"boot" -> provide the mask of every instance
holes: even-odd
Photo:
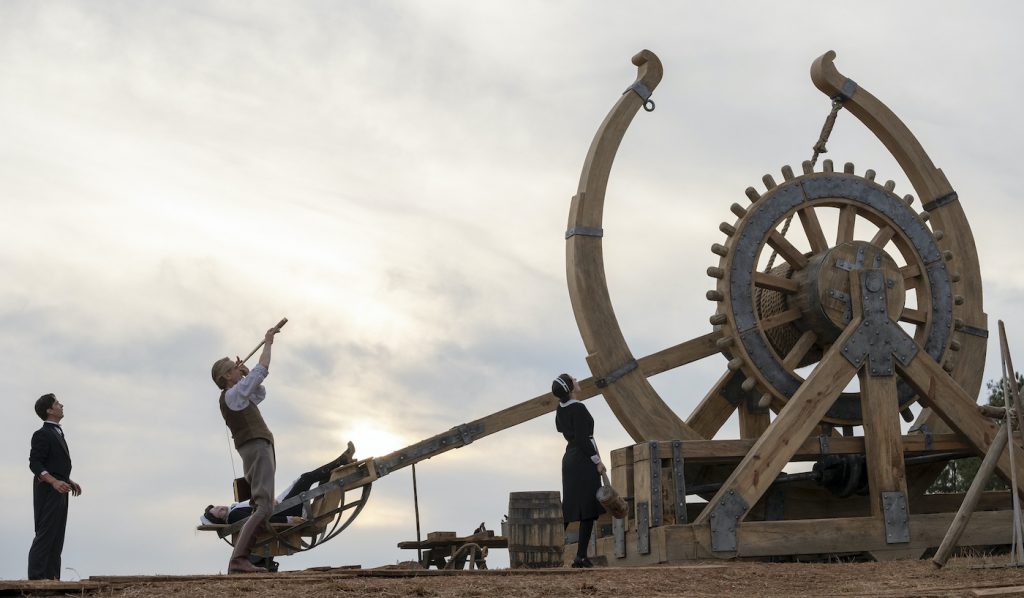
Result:
[[[346,451],[341,454],[338,458],[322,466],[316,470],[317,478],[321,483],[329,478],[331,472],[335,469],[344,465],[352,462],[355,448],[353,443],[349,440]]]
[[[264,568],[253,565],[249,560],[249,556],[256,539],[256,533],[262,526],[260,521],[250,517],[246,522],[239,533],[231,558],[228,565],[228,574],[251,573],[264,573],[268,571]]]

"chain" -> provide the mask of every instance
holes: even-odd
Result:
[[[826,144],[834,127],[838,113],[842,109],[843,99],[839,96],[832,98],[831,110],[825,120],[818,140],[813,147],[813,153],[810,163],[812,167],[816,164],[818,156],[823,153],[827,153]],[[787,217],[780,234],[785,237],[792,223],[793,214],[791,214]],[[773,250],[764,272],[769,273],[772,269],[777,256],[777,252]]]

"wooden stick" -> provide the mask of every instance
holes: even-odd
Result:
[[[1006,412],[1008,426],[1012,426],[1012,421],[1010,413],[1011,407],[1017,411],[1018,427],[1024,431],[1024,421],[1019,411],[1019,404],[1020,400],[1016,380],[1016,375],[1013,369],[1003,322],[999,320],[999,327],[1002,371],[1004,382],[1004,405]],[[1020,565],[1024,556],[1024,537],[1022,537],[1021,520],[1021,511],[1018,481],[1012,466],[1012,457],[1013,453],[1011,449],[1011,489],[1013,500],[1013,543],[1011,551],[1011,563]],[[1013,442],[1012,437],[1009,441],[1012,447]]]
[[[937,568],[943,567],[959,540],[980,500],[983,489],[995,469],[996,464],[1007,443],[1008,435],[1008,424],[1002,424],[982,462],[971,485],[940,546],[932,560],[933,565]]]
[[[249,359],[259,350],[263,347],[265,343],[265,338],[243,359],[242,359],[240,363],[245,363]],[[283,326],[288,322],[288,318],[282,318],[280,322],[274,327],[279,332]]]

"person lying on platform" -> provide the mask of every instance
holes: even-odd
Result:
[[[348,442],[347,450],[336,459],[315,469],[302,474],[296,479],[280,494],[274,500],[275,505],[310,489],[314,483],[322,484],[328,481],[333,470],[341,466],[352,462],[355,448],[352,442]],[[208,505],[200,517],[201,525],[222,524],[231,524],[250,516],[253,511],[249,499],[229,505]],[[302,505],[298,504],[282,512],[271,516],[270,522],[296,524],[300,523],[305,520],[301,517]]]

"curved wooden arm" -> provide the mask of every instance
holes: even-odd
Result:
[[[987,344],[987,314],[983,311],[981,273],[973,234],[957,195],[941,170],[936,167],[908,127],[881,101],[838,71],[834,64],[836,52],[828,51],[813,62],[810,71],[812,81],[817,88],[830,97],[842,96],[844,106],[870,130],[896,159],[913,186],[925,209],[930,214],[932,230],[943,231],[943,237],[939,242],[941,249],[950,251],[952,259],[944,264],[948,271],[960,277],[959,283],[953,276],[955,293],[975,299],[954,308],[954,318],[963,323],[963,329],[973,332],[959,334],[961,349],[954,365],[953,376],[970,396],[976,396],[981,387]]]
[[[568,221],[566,255],[568,290],[581,336],[588,352],[587,363],[596,380],[617,372],[616,380],[602,388],[603,395],[618,419],[636,442],[652,439],[696,439],[701,437],[675,415],[658,395],[639,368],[626,371],[635,361],[618,324],[609,296],[603,260],[601,229],[605,194],[611,167],[626,130],[645,100],[632,91],[640,84],[649,93],[661,82],[663,71],[661,62],[654,53],[644,49],[631,59],[638,68],[636,82],[619,99],[603,121],[594,137],[583,167],[577,193],[572,199]]]

